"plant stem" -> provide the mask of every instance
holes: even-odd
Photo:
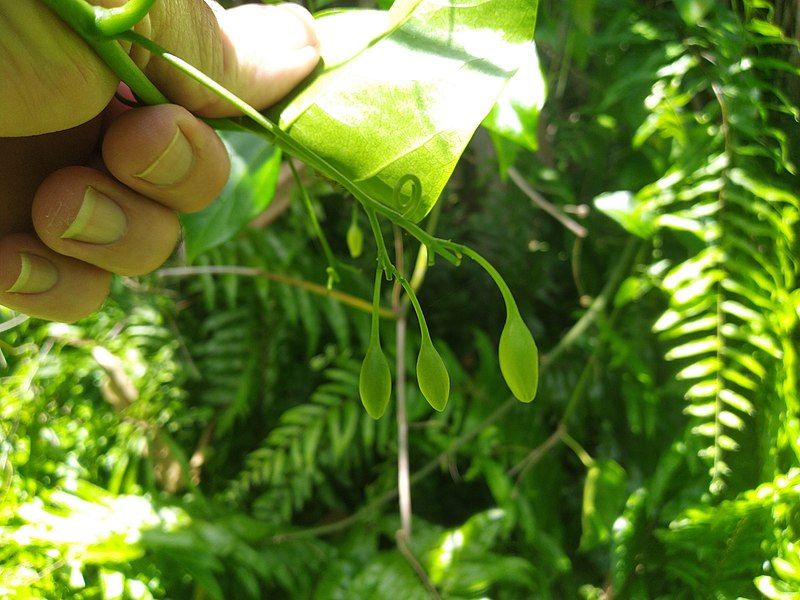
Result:
[[[441,596],[429,577],[423,566],[419,561],[408,544],[409,540],[404,535],[403,530],[397,532],[396,537],[397,546],[401,553],[415,572],[425,587],[431,597],[435,600],[440,600]]]
[[[372,344],[379,340],[380,329],[379,324],[381,282],[381,278],[380,269],[376,269],[376,274],[374,284],[371,326],[371,337],[370,344]]]
[[[429,256],[427,247],[421,243],[417,256],[413,272],[409,280],[412,288],[416,291],[419,290],[424,280],[429,264]],[[425,228],[426,232],[433,235],[437,227],[442,208],[442,201],[435,204],[428,217]]]
[[[380,267],[384,272],[387,280],[391,280],[391,276],[395,269],[388,254],[382,232],[374,210],[369,207],[364,207],[376,242],[378,263]]]
[[[448,242],[447,245],[454,250],[468,257],[480,265],[490,276],[494,281],[498,288],[504,300],[506,307],[508,313],[518,312],[516,302],[510,289],[505,281],[495,267],[476,251],[462,244]]]
[[[322,173],[327,177],[340,183],[358,200],[365,206],[381,213],[448,261],[458,265],[459,258],[448,249],[448,242],[435,238],[398,212],[370,196],[346,175],[328,161],[292,138],[269,119],[198,69],[147,38],[133,31],[127,31],[121,37],[143,47],[231,104],[252,120],[261,129],[245,128],[262,135],[266,133],[271,141]]]
[[[197,267],[177,267],[160,269],[155,274],[160,277],[183,277],[199,275],[239,275],[249,277],[259,277],[308,291],[319,296],[329,297],[358,310],[371,314],[373,310],[371,303],[355,296],[311,282],[256,268],[233,266],[199,266]],[[394,311],[384,308],[380,308],[380,316],[389,319],[395,319]]]
[[[541,194],[532,188],[521,174],[513,167],[509,167],[508,172],[509,177],[516,185],[531,201],[558,221],[575,235],[579,238],[585,238],[588,234],[587,229],[573,220],[565,214],[556,206],[543,197]]]
[[[312,201],[303,183],[291,157],[287,157],[287,161],[301,195],[302,200],[312,226],[314,233],[322,247],[328,266],[326,270],[328,275],[327,288],[332,289],[334,284],[340,282],[340,277],[336,268],[336,260],[325,235],[320,225],[316,215]]]
[[[116,40],[98,37],[95,8],[83,0],[40,0],[45,4],[66,22],[89,44],[104,63],[115,72],[120,79],[125,82],[138,99],[147,104],[153,105],[167,103],[168,99],[148,79]]]
[[[520,404],[512,397],[504,401],[476,426],[460,435],[450,443],[448,447],[410,476],[408,483],[412,486],[434,472],[444,460],[477,437],[480,433],[501,419],[513,408]],[[333,523],[277,534],[271,537],[270,542],[281,543],[307,537],[330,535],[343,530],[360,521],[370,517],[385,504],[398,496],[398,487],[385,492],[370,503],[351,515]],[[591,306],[586,314],[576,323],[550,352],[542,356],[539,371],[543,372],[566,352],[581,336],[576,331],[584,332],[600,315],[601,309],[593,310]],[[629,266],[634,253],[640,246],[640,240],[631,238],[605,286],[593,304],[605,307],[621,282]],[[539,448],[542,455],[561,440],[559,428]]]
[[[95,7],[96,16],[95,21],[95,25],[98,31],[102,34],[109,37],[113,37],[121,34],[127,30],[132,28],[145,17],[156,0],[128,0],[125,4],[119,7],[113,8],[109,8]]]
[[[595,461],[586,451],[566,430],[562,429],[560,435],[561,440],[572,450],[587,469],[591,468],[594,465]]]
[[[0,333],[10,330],[20,325],[26,321],[31,317],[23,314],[19,314],[6,322],[0,323]]]
[[[394,271],[395,278],[401,285],[405,291],[408,298],[413,306],[418,319],[421,335],[423,342],[431,340],[428,327],[421,307],[414,291],[409,282],[398,272]],[[398,311],[402,310],[402,306],[398,306]]]
[[[397,410],[396,414],[398,443],[398,483],[399,507],[401,522],[401,531],[397,533],[406,541],[410,541],[412,534],[412,505],[410,485],[410,470],[408,436],[408,425],[406,399],[406,366],[405,361],[407,325],[407,311],[402,310],[399,294],[393,294],[393,308],[396,318],[396,387],[396,394]],[[400,274],[404,266],[404,250],[401,236],[395,231],[394,239],[395,245],[395,260],[400,271],[394,270],[395,278],[399,281],[403,278]]]

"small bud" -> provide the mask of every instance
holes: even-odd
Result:
[[[431,406],[438,411],[443,411],[449,398],[450,384],[449,374],[441,357],[434,347],[429,337],[425,336],[423,340],[417,362],[416,371],[419,387],[423,395]]]
[[[352,258],[358,258],[362,254],[363,248],[363,240],[364,238],[362,230],[358,224],[357,220],[353,219],[347,231],[346,236],[347,245]]]
[[[371,342],[361,367],[359,382],[359,391],[361,400],[368,414],[374,419],[379,419],[384,413],[388,405],[391,393],[392,381],[389,364],[377,340],[375,344]]]
[[[534,339],[517,310],[510,310],[507,315],[507,319],[501,335],[499,347],[499,360],[502,373],[507,384],[516,398],[523,402],[531,402],[536,395],[538,384],[538,352]]]

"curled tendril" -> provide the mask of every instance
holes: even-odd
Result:
[[[405,217],[419,208],[422,198],[422,185],[420,179],[415,175],[410,173],[402,176],[397,182],[393,191],[393,199],[394,207]],[[403,191],[409,181],[411,185],[410,195],[405,195]]]

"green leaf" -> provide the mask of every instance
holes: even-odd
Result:
[[[636,200],[633,194],[628,191],[618,191],[600,195],[594,199],[594,205],[601,212],[615,221],[627,231],[642,238],[647,239],[652,235],[655,230],[654,217],[646,212],[644,203]]]
[[[687,25],[694,26],[704,19],[707,14],[714,6],[716,0],[674,0],[681,17]]]
[[[425,0],[396,2],[388,13],[377,11],[339,11],[317,20],[323,60],[319,72],[274,111],[281,127],[295,139],[323,157],[366,192],[414,221],[423,218],[436,202],[473,133],[493,107],[505,85],[529,54],[537,10],[537,0]],[[418,202],[410,202],[407,193],[394,198],[396,185],[407,173],[419,177],[423,191]]]
[[[717,351],[719,347],[719,340],[715,337],[708,337],[700,340],[691,342],[673,348],[664,356],[668,360],[673,360],[691,357]]]
[[[795,591],[789,591],[781,590],[780,587],[782,587],[780,581],[768,576],[760,576],[755,579],[756,588],[769,600],[797,600],[799,594]]]
[[[184,232],[188,262],[192,262],[200,255],[234,237],[256,216],[268,206],[274,197],[282,154],[262,138],[246,132],[230,131],[218,131],[231,158],[231,173],[227,183],[219,197],[203,211],[181,216]]]
[[[627,478],[625,471],[619,464],[612,460],[598,460],[589,469],[584,486],[582,516],[582,534],[580,542],[580,550],[587,551],[610,540],[613,523],[620,514],[624,506],[627,496],[626,488]]]
[[[531,44],[524,61],[515,75],[509,80],[497,102],[483,123],[488,130],[534,152],[538,149],[537,132],[539,115],[544,105],[546,97],[546,86],[536,50],[535,44]]]

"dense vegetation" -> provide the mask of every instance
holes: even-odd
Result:
[[[396,290],[384,289],[383,341],[394,367],[404,367],[413,512],[412,535],[404,535],[397,505],[398,441],[395,400],[381,420],[371,420],[358,400],[358,375],[369,332],[375,254],[369,243],[341,274],[335,298],[325,294],[326,260],[286,162],[268,146],[246,134],[226,134],[236,170],[227,195],[254,211],[242,231],[219,232],[220,212],[194,218],[192,243],[178,250],[169,269],[137,280],[119,279],[103,311],[72,326],[26,321],[0,335],[0,596],[12,598],[501,598],[800,598],[800,408],[797,349],[800,300],[797,253],[800,65],[798,4],[789,0],[541,0],[535,37],[548,97],[542,110],[519,106],[517,130],[480,129],[425,227],[475,247],[504,274],[542,351],[540,390],[532,405],[513,401],[501,376],[495,349],[505,316],[502,299],[484,273],[470,263],[417,268],[420,301],[450,373],[452,394],[445,412],[437,413],[421,398],[413,373],[420,338],[412,325],[396,344],[409,310]],[[367,222],[341,188],[306,169],[300,173],[335,255],[346,258],[352,218]],[[410,275],[417,260],[418,244],[387,228],[395,240],[395,263]],[[348,3],[311,2],[312,9]],[[16,316],[0,308],[3,322]]]

